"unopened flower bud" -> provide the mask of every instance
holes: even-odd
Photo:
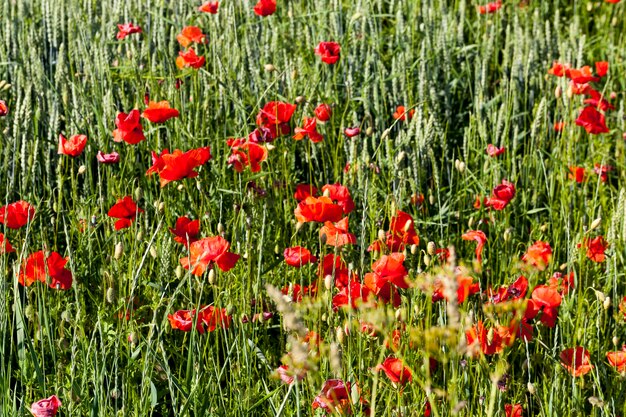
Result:
[[[511,237],[511,228],[507,228],[504,232],[503,237],[504,241],[510,241]]]
[[[412,255],[416,255],[418,251],[418,246],[414,244],[413,243],[410,247],[410,252]]]
[[[371,126],[368,126],[365,131],[365,132],[368,137],[371,136],[372,136],[374,130],[373,129]]]
[[[431,241],[429,241],[427,245],[427,253],[432,256],[435,255],[436,251],[436,246],[435,242]]]
[[[466,168],[466,164],[462,161],[460,161],[457,168],[460,173],[462,173],[464,172]]]
[[[118,260],[119,259],[120,259],[123,253],[124,248],[122,242],[118,242],[115,247],[114,255],[114,259]]]
[[[302,104],[306,102],[306,98],[303,96],[297,96],[295,100],[296,103],[298,104]]]
[[[141,187],[137,187],[134,192],[134,195],[136,200],[140,200],[143,196],[143,189]]]
[[[86,171],[86,166],[84,165],[80,165],[79,169],[78,170],[78,174],[81,175],[85,173]]]
[[[276,70],[275,66],[272,64],[265,64],[264,67],[265,71],[270,72],[272,72]]]
[[[215,271],[212,267],[209,271],[208,276],[208,280],[209,284],[214,285],[216,280],[215,277]]]
[[[158,257],[157,256],[157,252],[155,246],[151,246],[149,250],[150,255],[154,258]]]
[[[434,205],[436,201],[434,196],[433,194],[429,194],[429,203],[430,205]]]
[[[179,184],[177,187],[178,192],[179,191],[183,191],[184,189],[184,188],[183,184]]]
[[[602,220],[601,217],[598,217],[592,222],[589,228],[589,231],[591,231],[595,229],[600,225]]]
[[[140,229],[140,232],[139,230],[136,236],[136,240],[138,241],[142,241],[143,239],[143,233]]]
[[[384,230],[380,229],[379,229],[377,237],[378,237],[378,240],[383,241],[386,239],[386,232]]]
[[[611,304],[611,298],[608,297],[604,299],[603,306],[606,311],[607,310],[610,308]]]
[[[219,223],[218,223],[217,227],[217,231],[219,234],[223,234],[224,232],[224,226],[221,222]]]
[[[425,265],[428,266],[429,266],[431,261],[431,257],[430,256],[426,254],[423,259]]]
[[[183,267],[181,265],[177,265],[177,267],[175,269],[175,275],[178,279],[182,278],[184,272],[183,271]]]
[[[333,285],[333,277],[329,274],[324,277],[324,285],[327,290],[331,290]]]
[[[106,295],[106,299],[109,304],[115,304],[117,300],[117,292],[114,287],[109,287],[107,290]]]
[[[562,90],[561,86],[557,86],[555,89],[555,90],[554,94],[557,99],[561,97],[562,95]]]
[[[612,342],[614,346],[618,346],[619,344],[619,338],[616,336],[615,335],[612,339]]]
[[[530,382],[528,382],[527,386],[528,392],[532,395],[534,395],[536,393],[536,389],[534,385]]]
[[[343,329],[341,326],[337,326],[335,330],[336,339],[339,344],[343,344],[345,339],[345,334]]]

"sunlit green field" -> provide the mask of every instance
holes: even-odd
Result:
[[[0,416],[486,416],[624,416],[626,412],[626,163],[625,159],[626,3],[614,0],[501,0],[489,4],[466,0],[223,0],[204,4],[199,0],[3,0],[0,5]]]

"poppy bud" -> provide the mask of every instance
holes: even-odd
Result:
[[[158,205],[158,210],[159,212],[163,211],[164,207],[165,207],[165,203],[164,202],[160,202]]]
[[[373,134],[373,128],[370,126],[367,127],[365,132],[368,137],[371,137]]]
[[[343,344],[345,339],[345,335],[344,330],[340,327],[342,326],[337,326],[335,330],[335,332],[336,338],[338,343]]]
[[[602,219],[600,218],[602,217],[598,217],[592,222],[589,228],[589,231],[591,231],[597,228],[600,224]]]
[[[606,298],[606,296],[603,292],[595,290],[595,294],[597,298],[600,302],[604,302]]]
[[[275,245],[274,251],[276,255],[280,254],[280,249],[279,245]]]
[[[2,90],[6,83],[6,81],[4,80],[0,80],[0,90]]]
[[[380,229],[379,229],[377,237],[378,237],[378,240],[383,241],[385,240],[386,236],[386,232],[384,230]]]
[[[136,240],[138,241],[142,241],[143,239],[143,232],[141,231],[139,231],[136,236]]]
[[[217,231],[219,234],[223,234],[224,232],[224,226],[221,222],[219,223],[218,223],[217,227]]]
[[[325,288],[330,291],[333,285],[333,277],[330,275],[326,275],[324,278],[324,282]]]
[[[536,389],[534,385],[530,382],[528,382],[527,386],[528,392],[532,395],[534,395],[536,393]]]
[[[78,174],[81,175],[85,173],[86,171],[86,167],[85,165],[81,165],[78,170]]]
[[[569,100],[570,99],[573,97],[573,90],[571,85],[570,85],[567,90],[566,92],[566,96]]]
[[[306,102],[306,98],[303,96],[297,96],[295,100],[296,103],[299,104],[304,104]]]
[[[137,201],[143,198],[143,190],[141,187],[137,187],[134,191],[134,194],[135,198]]]
[[[397,155],[396,162],[398,164],[399,164],[405,159],[406,155],[407,154],[403,151],[402,151]]]
[[[460,161],[457,168],[460,173],[462,173],[464,172],[466,168],[466,164],[464,162]]]
[[[412,244],[410,248],[410,251],[412,255],[416,255],[416,254],[418,250],[418,249],[417,245],[413,244]]]
[[[272,64],[265,64],[264,67],[265,71],[270,72],[272,72],[276,70],[275,66]]]
[[[266,149],[269,151],[270,151],[276,148],[273,144],[268,143],[268,144],[265,145]]]
[[[209,284],[214,285],[215,283],[215,270],[210,268],[208,276],[208,280]]]
[[[4,91],[11,89],[12,85],[10,83],[6,83],[3,88]]]
[[[320,236],[320,241],[322,245],[325,245],[327,241],[327,237],[326,233],[322,233]]]
[[[614,346],[618,346],[619,344],[619,338],[616,336],[615,335],[612,339],[612,342]]]
[[[119,259],[120,259],[123,253],[124,248],[122,242],[118,242],[115,247],[114,255],[114,259],[118,260]]]
[[[471,229],[473,226],[475,222],[475,219],[472,217],[471,216],[468,222],[468,227]]]
[[[177,187],[178,192],[179,191],[183,191],[184,187],[183,184],[179,184]]]
[[[430,205],[434,205],[436,201],[434,195],[430,194],[429,197],[429,201]]]
[[[384,130],[381,136],[381,140],[382,140],[386,139],[389,135],[391,130],[390,128]]]
[[[426,254],[423,259],[425,266],[429,266],[430,264],[431,258],[430,256]]]
[[[436,246],[435,242],[431,241],[429,241],[427,245],[427,253],[432,256],[435,255],[436,251]]]
[[[175,270],[175,274],[178,279],[182,278],[183,274],[183,269],[181,265],[178,265]]]
[[[397,321],[403,321],[404,319],[405,314],[403,309],[401,308],[400,308],[395,311],[395,317]]]
[[[611,298],[607,297],[604,301],[603,304],[604,309],[607,310],[610,308],[611,304]]]
[[[296,225],[296,232],[300,231],[305,223],[301,222],[298,222]]]
[[[511,228],[507,228],[504,232],[503,238],[505,241],[509,241],[511,238]]]
[[[151,246],[149,250],[150,255],[154,258],[158,257],[157,256],[157,252],[155,246]]]
[[[136,333],[134,332],[130,332],[128,336],[128,342],[134,345],[138,343],[138,337]]]
[[[298,74],[297,70],[295,69],[291,72],[291,76],[292,80],[295,80],[297,78]]]
[[[117,299],[117,292],[114,287],[109,287],[107,290],[106,295],[106,299],[109,304],[113,304],[116,303]]]
[[[562,95],[562,90],[561,86],[557,86],[555,89],[555,90],[554,94],[557,99],[561,97]]]
[[[323,195],[325,197],[329,198],[330,196],[330,189],[328,188],[324,190]]]
[[[540,230],[542,233],[546,231],[548,227],[548,225],[547,224],[543,224],[540,226]]]
[[[611,92],[609,96],[611,100],[615,100],[617,97],[617,93],[613,91],[614,92]]]

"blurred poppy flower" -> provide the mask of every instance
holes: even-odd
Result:
[[[475,253],[478,263],[482,263],[482,253],[484,246],[487,242],[487,238],[483,231],[477,230],[471,230],[461,236],[463,240],[474,240],[477,244],[475,251]]]
[[[189,245],[189,257],[185,257],[180,260],[181,265],[186,269],[190,270],[193,275],[201,276],[211,264],[215,263],[222,271],[226,272],[233,268],[241,256],[230,252],[229,253],[230,243],[221,237],[218,236],[214,237],[209,237],[201,239]]]
[[[103,164],[114,164],[118,163],[120,159],[120,155],[116,152],[114,152],[106,154],[99,150],[96,156],[96,157],[98,161],[99,162]]]
[[[58,154],[67,155],[73,157],[79,156],[83,151],[86,145],[87,141],[87,136],[82,134],[72,136],[68,141],[61,133],[59,136],[58,150]]]
[[[561,121],[557,122],[555,122],[553,127],[554,129],[554,131],[559,132],[563,131],[565,127],[565,122]]]
[[[115,222],[115,230],[119,230],[130,227],[132,222],[136,219],[137,214],[145,211],[140,209],[129,195],[117,200],[117,202],[109,210],[107,214],[110,217],[120,219]]]
[[[604,77],[608,73],[609,67],[609,63],[605,61],[597,61],[599,62],[595,62],[595,66],[596,72],[599,77]]]
[[[415,112],[415,109],[410,109],[407,113],[405,106],[401,105],[398,105],[396,109],[392,116],[395,120],[399,120],[403,121],[410,120],[412,119]]]
[[[348,221],[348,217],[344,217],[344,218],[335,223],[329,221],[325,222],[319,233],[321,238],[325,241],[327,245],[337,247],[356,243],[356,235],[349,233]]]
[[[327,196],[332,200],[338,204],[342,209],[344,214],[348,214],[353,211],[355,206],[351,196],[348,188],[338,183],[333,184],[327,184],[322,187],[322,193]]]
[[[327,64],[335,64],[339,60],[340,56],[340,45],[335,42],[320,42],[315,49],[315,54],[320,56],[322,61]]]
[[[7,253],[11,253],[15,252],[15,250],[10,243],[3,233],[0,233],[0,254]]]
[[[393,357],[387,357],[383,362],[383,363],[376,366],[375,370],[379,371],[383,371],[392,383],[402,385],[412,381],[412,374],[409,368],[405,366],[401,360]]]
[[[11,229],[18,229],[28,224],[33,218],[35,214],[35,208],[25,201],[21,200],[14,203],[9,204],[0,208],[0,223]]]
[[[577,84],[584,84],[592,82],[597,82],[601,79],[599,77],[593,76],[590,66],[584,66],[580,69],[572,68],[566,69],[565,72],[566,77],[570,79],[573,82]]]
[[[62,404],[58,397],[55,394],[49,397],[35,402],[31,405],[30,412],[36,417],[53,417],[57,415],[58,409]]]
[[[404,279],[409,275],[404,265],[405,257],[403,253],[397,252],[389,255],[382,255],[377,261],[372,264],[372,271],[378,275],[379,279],[390,282],[400,288],[404,289],[409,288],[409,283]]]
[[[187,68],[191,68],[198,69],[202,67],[206,61],[204,56],[198,56],[193,48],[189,48],[188,50],[179,52],[179,56],[176,60],[176,66],[180,69]]]
[[[456,291],[456,300],[458,304],[463,304],[468,297],[477,293],[480,291],[480,283],[474,282],[472,277],[464,275],[458,272],[456,272],[455,279],[457,284]],[[447,290],[444,283],[440,279],[436,279],[433,284],[433,293],[431,298],[433,303],[443,300],[449,301]]]
[[[325,382],[319,395],[315,396],[312,406],[313,410],[321,408],[328,413],[335,413],[342,414],[345,412],[349,412],[351,407],[350,398],[351,384],[340,379],[330,379]]]
[[[144,140],[145,140],[141,123],[139,110],[135,109],[128,113],[128,114],[121,112],[116,116],[115,123],[117,128],[113,132],[113,140],[116,142],[121,142],[123,141],[129,144],[134,145]]]
[[[180,216],[177,220],[174,228],[169,228],[170,232],[175,236],[173,240],[188,247],[188,244],[192,243],[198,240],[197,237],[200,231],[200,219],[192,220],[185,216]]]
[[[317,262],[317,258],[311,254],[311,252],[306,248],[298,246],[286,248],[283,253],[284,258],[287,265],[299,268],[300,267],[309,263],[313,263]]]
[[[344,134],[349,138],[351,138],[359,135],[361,131],[359,127],[358,126],[356,127],[345,128],[344,130]]]
[[[192,331],[193,326],[202,335],[205,331],[205,325],[208,332],[213,332],[218,328],[229,329],[233,318],[227,314],[225,309],[219,309],[212,306],[200,308],[196,316],[196,310],[180,310],[172,314],[168,314],[168,319],[172,328],[186,332]],[[195,327],[193,323],[195,315]]]
[[[298,184],[296,187],[296,192],[295,190],[294,198],[299,202],[310,196],[315,196],[319,193],[318,192],[317,188],[311,185],[307,184]]]
[[[306,117],[303,120],[303,127],[295,127],[295,134],[292,138],[299,141],[306,137],[308,137],[312,143],[318,143],[324,140],[323,136],[316,129],[317,120],[314,116],[310,118]]]
[[[198,9],[199,11],[212,14],[217,14],[218,12],[219,2],[217,1],[207,1],[207,2],[201,5]]]
[[[577,347],[575,348],[570,348],[563,350],[560,354],[560,359],[561,363],[573,377],[582,376],[590,372],[594,367],[590,362],[590,355],[588,351],[582,347]]]
[[[333,309],[336,310],[340,307],[345,306],[349,306],[353,309],[357,309],[362,302],[367,302],[372,292],[368,288],[357,281],[351,281],[348,285],[342,288],[340,292],[333,297],[332,301]]]
[[[282,382],[288,385],[294,382],[295,378],[299,381],[303,379],[306,374],[306,370],[291,371],[288,365],[282,365],[275,370],[275,374],[280,378]]]
[[[603,114],[598,111],[595,107],[591,106],[586,106],[581,112],[576,120],[576,125],[584,127],[587,132],[591,134],[598,134],[610,132],[605,123],[605,118]]]
[[[47,257],[43,251],[38,251],[28,256],[25,261],[19,272],[18,281],[22,286],[29,286],[38,281],[43,283],[47,283],[47,277],[50,277],[49,287],[55,289],[67,290],[71,287],[73,278],[70,270],[65,267],[69,259],[62,257],[58,252],[51,252]]]
[[[142,116],[148,120],[153,123],[162,123],[172,118],[179,117],[180,113],[177,109],[171,108],[168,101],[163,101],[157,102],[149,101],[147,109],[143,111]]]
[[[548,74],[550,74],[559,77],[564,77],[566,72],[569,68],[569,64],[563,64],[556,61],[553,61],[553,63],[552,67],[548,70]]]
[[[182,47],[186,48],[192,43],[204,43],[206,37],[200,28],[196,26],[186,26],[176,38],[179,43]]]
[[[524,411],[521,405],[522,404],[505,404],[505,417],[523,417],[523,411]]]
[[[332,115],[332,111],[331,107],[327,104],[322,103],[317,106],[314,111],[315,113],[316,118],[321,122],[326,122],[330,119]]]
[[[118,32],[116,36],[118,40],[122,40],[123,39],[127,36],[131,34],[137,33],[141,33],[142,31],[141,27],[137,26],[136,26],[132,23],[127,23],[123,24],[119,24],[117,25],[118,29]]]
[[[580,184],[581,183],[585,181],[585,171],[586,171],[584,167],[570,166],[569,168],[568,179],[573,180]]]
[[[598,175],[599,175],[601,180],[604,184],[608,179],[608,173],[612,171],[613,171],[614,167],[609,165],[605,165],[597,164],[598,163],[594,164],[594,172]]]
[[[604,261],[606,257],[605,252],[609,245],[609,243],[605,240],[603,236],[598,236],[592,239],[586,238],[583,242],[586,249],[586,256],[594,262],[600,263]],[[581,244],[578,244],[578,247],[581,247]]]
[[[299,223],[308,222],[327,222],[325,221],[336,222],[342,219],[343,213],[342,207],[335,203],[328,197],[313,197],[311,196],[300,202],[294,212],[295,217]]]
[[[281,292],[286,295],[291,297],[293,302],[301,302],[304,296],[310,297],[314,297],[317,293],[317,281],[313,281],[310,286],[302,286],[296,283],[290,284],[281,289]]]
[[[501,0],[497,0],[497,1],[477,6],[477,12],[480,14],[489,14],[494,13],[499,10],[502,6],[502,2]]]
[[[507,150],[503,147],[499,148],[492,144],[488,144],[486,149],[486,153],[491,157],[496,157],[504,153]]]
[[[259,0],[257,4],[253,7],[254,12],[259,16],[265,17],[273,14],[276,10],[276,0]]]
[[[334,280],[335,288],[336,286],[340,290],[349,285],[350,280],[356,279],[354,274],[350,272],[346,264],[339,255],[337,255],[330,253],[323,258],[318,269],[318,275],[322,280],[327,276],[331,276]]]
[[[496,210],[503,210],[515,196],[516,190],[514,184],[509,182],[503,179],[501,184],[497,186],[492,190],[492,194],[490,198],[486,199],[484,203],[486,207],[490,207]]]
[[[493,355],[503,351],[505,344],[505,340],[499,329],[493,328],[487,329],[481,320],[474,326],[467,331],[466,332],[466,337],[468,348],[472,351],[480,350],[484,355]]]
[[[535,267],[541,271],[545,270],[552,257],[552,250],[550,245],[546,242],[541,241],[537,241],[529,247],[527,251],[522,257],[522,261],[526,262],[526,263]]]
[[[623,346],[621,351],[607,352],[606,356],[611,366],[621,373],[626,372],[626,346]]]
[[[0,117],[5,117],[8,113],[8,107],[5,101],[4,100],[0,100]]]
[[[211,159],[210,147],[202,147],[184,152],[178,149],[171,153],[166,149],[159,155],[152,151],[152,159],[153,165],[146,171],[146,175],[158,174],[160,178],[160,186],[163,187],[173,181],[180,180],[186,178],[193,178],[199,175],[195,170],[198,167],[205,164]]]
[[[261,163],[267,160],[268,154],[267,147],[253,142],[237,140],[227,142],[231,149],[231,154],[228,159],[228,164],[233,166],[236,172],[243,172],[248,165],[252,173],[261,171]]]

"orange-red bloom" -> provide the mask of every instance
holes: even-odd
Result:
[[[176,38],[179,43],[182,47],[186,48],[192,43],[204,43],[206,38],[202,31],[199,27],[195,26],[186,26]]]
[[[118,32],[116,36],[118,40],[122,40],[123,39],[127,36],[131,34],[137,33],[141,33],[142,31],[141,27],[135,25],[131,22],[132,23],[119,24],[117,25],[118,29]]]
[[[326,122],[330,119],[332,115],[332,111],[331,107],[327,104],[322,103],[317,106],[314,111],[317,119],[321,122]]]
[[[176,64],[179,69],[190,68],[199,69],[205,64],[206,60],[204,56],[198,56],[193,48],[189,48],[188,50],[179,52],[179,56],[176,60]]]
[[[405,385],[407,383],[412,381],[412,374],[409,368],[405,366],[401,360],[393,357],[388,357],[380,364],[375,368],[377,371],[382,370],[393,383],[401,385]]]
[[[326,244],[331,246],[338,247],[350,244],[356,244],[356,236],[349,232],[348,217],[345,217],[338,222],[334,223],[329,221],[325,222],[324,226],[320,230],[320,238],[325,239]]]
[[[541,241],[537,241],[529,247],[527,251],[522,257],[522,261],[535,267],[541,271],[545,270],[552,257],[552,250],[550,245],[546,242]]]
[[[189,247],[189,257],[185,257],[179,260],[182,266],[196,276],[201,276],[211,264],[215,263],[222,271],[228,271],[234,267],[240,257],[241,256],[228,251],[230,247],[230,243],[221,237],[217,236],[215,237],[209,237],[201,239],[193,243]]]
[[[342,207],[332,202],[331,198],[323,196],[319,197],[313,197],[311,196],[300,202],[294,212],[295,216],[299,223],[308,222],[327,222],[325,221],[335,222],[339,221],[343,215]]]
[[[182,216],[177,219],[176,224],[174,228],[169,228],[170,232],[175,236],[174,240],[178,243],[188,246],[188,244],[192,243],[198,240],[197,237],[200,231],[200,219],[192,220],[185,216]]]
[[[286,248],[283,254],[285,261],[288,265],[298,268],[309,263],[315,263],[317,260],[317,258],[311,254],[311,252],[306,248],[298,246]]]
[[[329,64],[335,64],[339,60],[340,56],[340,45],[335,42],[320,42],[315,49],[315,54],[319,55],[324,63]]]
[[[605,116],[596,109],[595,107],[588,105],[581,112],[576,120],[576,124],[585,128],[586,131],[591,134],[598,134],[610,132],[605,123]]]
[[[615,368],[620,373],[626,372],[626,346],[624,346],[621,351],[607,352],[606,356],[611,366]]]
[[[305,117],[303,121],[303,127],[295,127],[295,134],[293,137],[294,139],[299,141],[306,137],[308,137],[312,143],[318,143],[324,140],[323,136],[316,130],[317,119],[314,117],[309,118]]]
[[[199,11],[212,14],[217,14],[218,12],[219,2],[217,1],[207,1],[207,2],[201,5],[198,9]]]
[[[276,101],[272,101],[265,104],[263,108],[259,112],[256,117],[256,122],[257,126],[269,129],[269,139],[273,140],[279,136],[287,134],[290,132],[289,123],[297,105],[289,103]]]
[[[515,196],[516,190],[514,184],[506,180],[502,180],[502,183],[493,189],[492,194],[490,198],[486,199],[484,203],[486,207],[490,207],[496,210],[503,210]]]
[[[486,329],[482,321],[480,321],[466,332],[466,338],[468,346],[471,350],[478,349],[485,355],[492,355],[502,352],[508,341],[508,332],[507,332],[501,328],[495,329],[497,328]]]
[[[7,227],[11,229],[18,229],[28,224],[33,218],[35,214],[35,208],[25,201],[21,200],[14,203],[9,204],[0,208],[0,223],[3,223]]]
[[[498,0],[493,2],[488,3],[485,5],[481,5],[477,6],[477,10],[479,14],[489,14],[494,13],[499,10],[502,6],[502,0]]]
[[[276,0],[259,0],[257,4],[253,7],[254,12],[259,16],[265,17],[273,14],[276,10]]]
[[[113,132],[113,140],[116,142],[121,142],[123,141],[129,144],[134,145],[144,140],[145,140],[141,123],[139,110],[135,109],[128,114],[121,112],[116,116],[115,123],[117,128]]]
[[[143,111],[142,116],[148,120],[153,123],[162,123],[172,118],[179,117],[180,114],[178,110],[170,107],[169,101],[164,101],[156,102],[150,101],[146,110]]]
[[[609,63],[605,61],[598,61],[600,62],[595,62],[595,66],[596,72],[599,77],[603,77],[608,73],[609,67]],[[620,1],[621,0],[616,0],[618,1]],[[615,1],[615,0],[611,0],[613,1]]]
[[[205,325],[208,332],[214,331],[218,328],[228,329],[233,318],[227,314],[225,309],[217,309],[212,306],[201,308],[196,315],[196,310],[180,310],[172,314],[168,314],[168,319],[172,328],[186,332],[191,331],[193,327],[202,335],[205,331]],[[195,317],[195,327],[194,324],[194,315]]]
[[[327,184],[322,187],[322,192],[326,195],[332,200],[336,202],[342,209],[344,214],[349,214],[353,210],[355,206],[353,201],[348,188],[338,183],[333,184]]]
[[[592,239],[586,238],[584,241],[584,245],[587,250],[586,253],[587,258],[595,262],[600,263],[604,261],[606,257],[605,252],[609,245],[609,243],[605,240],[603,236],[598,236]],[[581,243],[577,246],[580,247]]]
[[[47,398],[37,401],[32,404],[30,410],[34,417],[52,417],[56,416],[58,408],[61,407],[62,403],[56,395],[53,395]]]
[[[505,404],[505,417],[523,417],[523,413],[524,411],[521,405],[522,404]]]
[[[584,167],[570,166],[569,168],[568,179],[573,180],[580,184],[581,183],[585,181],[585,171],[586,171]]]
[[[67,155],[73,157],[79,156],[83,151],[86,145],[87,141],[87,136],[82,134],[73,136],[68,140],[61,134],[59,135],[58,154]]]
[[[8,107],[5,101],[4,100],[0,100],[0,117],[5,117],[8,113]]]
[[[243,139],[233,139],[226,142],[231,148],[231,154],[228,159],[228,163],[238,172],[243,172],[246,167],[250,167],[250,171],[254,173],[261,171],[261,163],[267,160],[268,155],[268,151],[267,147],[254,142],[246,141]]]
[[[482,253],[485,243],[486,245],[487,239],[485,233],[479,230],[471,230],[461,236],[463,240],[474,240],[477,244],[475,251],[475,254],[478,262],[481,263],[482,261]]]
[[[371,294],[371,290],[356,281],[351,281],[347,286],[343,287],[341,291],[333,297],[332,301],[333,309],[336,310],[340,307],[349,305],[353,309],[357,309],[362,302],[367,302]]]
[[[328,413],[336,412],[339,414],[344,414],[344,412],[349,412],[351,407],[350,400],[351,384],[340,379],[329,379],[324,384],[320,394],[316,396],[312,404],[313,409],[321,408]]]
[[[72,272],[65,267],[69,259],[62,257],[58,252],[52,252],[46,257],[44,251],[38,251],[28,256],[19,272],[18,281],[21,285],[29,286],[37,281],[45,283],[48,276],[50,279],[49,284],[50,288],[68,290],[72,284]]]
[[[502,154],[506,151],[505,147],[503,147],[499,148],[492,144],[488,144],[487,148],[486,149],[486,153],[491,157],[496,157]]]
[[[412,119],[415,112],[415,109],[410,109],[407,113],[405,106],[401,105],[398,105],[396,109],[392,116],[395,120],[399,120],[403,121],[410,120]]]
[[[0,254],[7,253],[11,253],[15,252],[15,250],[10,243],[3,233],[0,233]]]
[[[570,348],[563,350],[560,354],[561,363],[573,377],[582,376],[590,372],[594,367],[590,362],[590,355],[588,351],[582,347],[578,347],[574,348]]]
[[[151,175],[158,172],[160,179],[160,186],[163,187],[173,181],[180,180],[186,178],[193,178],[198,176],[198,172],[195,171],[196,168],[207,163],[211,158],[210,147],[203,147],[184,152],[177,149],[171,154],[166,148],[158,155],[152,151],[152,167],[147,170],[146,175]]]
[[[107,214],[110,217],[120,219],[115,222],[115,230],[119,230],[130,227],[132,223],[136,218],[137,214],[145,211],[140,209],[129,195],[117,200],[117,202],[109,210]]]

